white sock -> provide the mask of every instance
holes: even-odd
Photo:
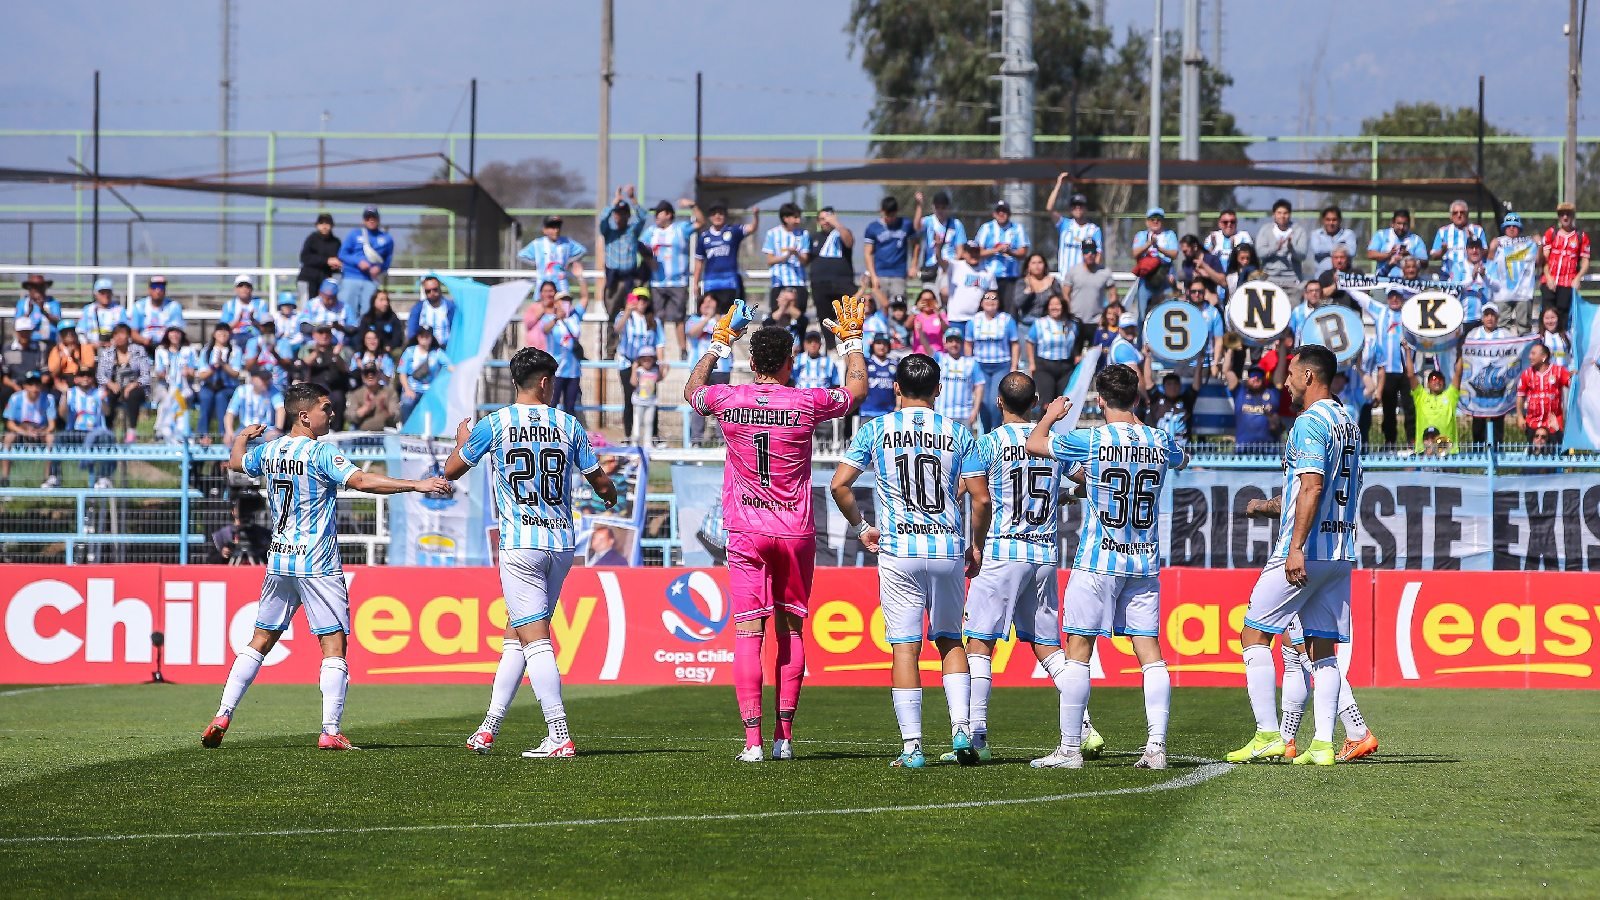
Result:
[[[970,675],[970,718],[971,728],[975,741],[981,736],[986,738],[987,730],[987,707],[992,685],[992,658],[987,655],[968,654],[968,660]]]
[[[329,734],[339,734],[349,680],[348,666],[345,659],[338,657],[325,657],[320,666],[320,682],[323,701],[323,732]]]
[[[1332,742],[1334,723],[1337,713],[1341,676],[1335,656],[1312,661],[1314,728],[1314,741]]]
[[[895,688],[891,692],[894,711],[906,752],[919,748],[922,734],[921,707],[922,703],[922,688],[905,689]]]
[[[1082,722],[1090,692],[1090,667],[1088,663],[1074,660],[1067,660],[1061,681],[1060,718],[1063,748],[1075,752],[1080,749],[1082,742]]]
[[[516,638],[503,640],[502,656],[496,670],[488,712],[480,729],[497,735],[501,725],[518,690],[526,668],[526,659],[520,643]]]
[[[1088,711],[1086,707],[1082,721],[1082,731],[1086,736],[1093,728],[1089,711]]]
[[[261,668],[264,659],[263,654],[248,646],[239,652],[230,670],[223,693],[217,716],[227,715],[231,716]]]
[[[1143,684],[1149,744],[1165,744],[1170,711],[1171,689],[1170,676],[1164,661],[1159,660],[1142,666]]]
[[[1270,646],[1261,644],[1244,647],[1243,654],[1248,694],[1258,732],[1275,732],[1279,726],[1276,714],[1276,673]]]
[[[972,681],[970,673],[953,673],[943,675],[942,679],[953,734],[959,730],[970,729],[970,709],[972,690]]]
[[[549,730],[549,736],[558,741],[565,741],[569,737],[566,725],[559,670],[551,641],[546,639],[528,643],[523,648],[527,677],[539,702]]]
[[[1341,674],[1339,701],[1339,717],[1344,723],[1347,739],[1359,741],[1367,735],[1369,730],[1365,724],[1364,719],[1357,705],[1347,678]]]
[[[1310,689],[1310,677],[1309,662],[1304,655],[1286,643],[1281,650],[1284,668],[1280,731],[1285,741],[1293,740],[1298,731]]]

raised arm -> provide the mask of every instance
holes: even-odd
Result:
[[[712,370],[720,360],[731,355],[733,345],[741,335],[747,320],[743,320],[742,303],[737,302],[718,319],[711,346],[694,367],[685,385],[684,400],[692,405],[694,394],[704,387]],[[736,315],[743,321],[735,322]]]
[[[249,442],[262,434],[265,430],[265,426],[258,424],[253,424],[243,429],[235,435],[230,451],[230,457],[227,467],[229,471],[245,473],[244,465],[245,449]]]
[[[588,473],[584,476],[595,492],[605,504],[607,509],[613,508],[617,501],[618,493],[614,483],[608,474],[603,469],[598,467],[592,472]]]
[[[1414,391],[1420,382],[1414,368],[1413,358],[1413,353],[1409,347],[1402,346],[1401,351],[1404,372],[1408,386]]]
[[[1060,191],[1069,173],[1060,172],[1047,199],[1046,207],[1050,214],[1053,222],[1059,223],[1063,217],[1056,207]]]
[[[866,314],[866,304],[863,295],[857,294],[834,300],[835,319],[825,319],[823,324],[833,332],[839,341],[838,350],[846,365],[844,387],[852,400],[852,408],[859,406],[867,394],[868,384],[864,352],[861,342]]]
[[[1025,446],[1027,453],[1034,458],[1053,459],[1054,455],[1051,448],[1052,428],[1066,413],[1072,402],[1063,395],[1051,401],[1038,422],[1030,433]]]
[[[409,492],[416,492],[439,496],[450,496],[454,491],[453,485],[445,477],[437,476],[419,480],[398,479],[365,471],[358,471],[345,483],[350,489],[378,495],[390,495]]]

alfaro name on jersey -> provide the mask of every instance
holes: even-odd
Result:
[[[500,548],[504,550],[538,549],[548,551],[572,550],[576,546],[571,508],[571,465],[587,476],[600,467],[586,431],[576,419],[562,410],[536,405],[513,404],[490,413],[475,424],[460,455],[470,465],[475,465],[486,455],[492,453],[491,479],[500,521]]]

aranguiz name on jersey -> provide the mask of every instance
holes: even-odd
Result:
[[[1166,446],[1128,444],[1130,445],[1102,445],[1098,451],[1097,461],[1115,463],[1128,463],[1167,466],[1170,455]]]
[[[882,437],[881,446],[886,449],[925,449],[956,452],[956,436],[949,434],[942,434],[924,431],[886,431]]]
[[[531,443],[560,444],[565,438],[557,427],[546,425],[511,425],[506,428],[505,439],[508,443]]]

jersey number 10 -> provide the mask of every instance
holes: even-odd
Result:
[[[915,508],[928,515],[939,515],[945,511],[946,493],[943,484],[943,472],[939,457],[929,454],[917,454],[913,457],[899,456],[893,461],[897,471],[900,493],[906,504]]]

